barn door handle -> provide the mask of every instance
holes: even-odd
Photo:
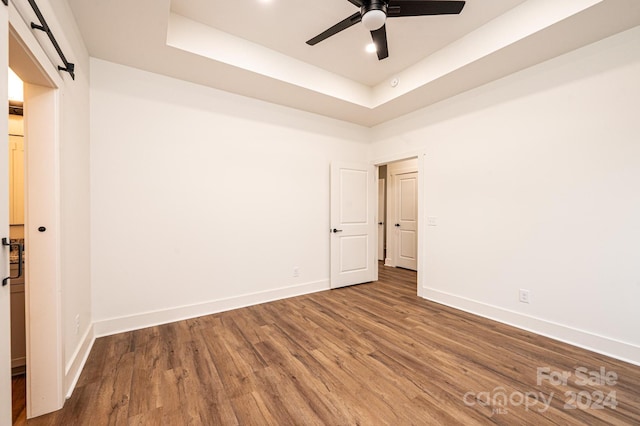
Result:
[[[16,279],[21,277],[23,273],[23,259],[22,254],[23,248],[22,244],[18,243],[12,243],[6,238],[2,238],[2,245],[11,247],[16,246],[18,247],[18,270],[16,276],[11,276],[7,277],[2,280],[2,286],[6,286],[10,279]]]
[[[331,232],[336,233],[343,232],[343,230],[334,228],[333,229]]]

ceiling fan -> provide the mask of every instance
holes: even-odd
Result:
[[[306,43],[312,46],[360,22],[370,31],[374,42],[379,60],[389,57],[385,24],[386,18],[432,15],[459,14],[465,5],[465,1],[423,0],[347,0],[361,10],[357,12],[309,40]]]

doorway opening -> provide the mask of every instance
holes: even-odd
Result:
[[[378,170],[378,268],[402,268],[418,272],[419,258],[419,237],[420,221],[418,196],[419,192],[418,157],[413,157],[376,165]]]
[[[15,389],[25,395],[26,413],[20,414],[29,419],[61,408],[64,401],[64,366],[62,348],[59,251],[59,121],[58,76],[35,40],[28,39],[31,33],[23,28],[25,22],[11,20],[9,28],[9,58],[8,65],[23,83],[23,93],[22,138],[23,156],[16,154],[14,158],[14,184],[22,177],[22,183],[14,185],[14,202],[12,206],[17,208],[15,225],[11,227],[11,238],[18,238],[24,241],[24,272],[23,276],[24,318],[24,338],[25,348],[22,368],[25,374],[22,386]],[[20,194],[23,206],[20,219]],[[17,352],[17,348],[12,354],[12,362]],[[23,328],[16,324],[15,330]],[[20,368],[12,371],[19,374]],[[14,299],[13,288],[10,295]]]
[[[24,130],[23,109],[24,97],[22,80],[9,68],[9,91],[8,141],[9,159],[9,223],[10,227],[9,236],[11,244],[10,261],[11,278],[10,283],[11,341],[12,406],[12,419],[14,424],[26,421],[26,353],[25,280],[24,273],[26,262],[24,254],[24,242],[25,238],[24,223],[25,172],[24,163]]]
[[[378,259],[384,261],[385,266],[398,267],[418,271],[418,233],[419,229],[418,200],[418,166],[417,157],[390,163],[379,166],[379,185],[378,210],[384,219],[378,221],[378,236],[379,242]]]
[[[418,271],[420,263],[418,229],[418,218],[422,210],[418,201],[420,181],[418,178],[419,156],[407,158],[368,163],[332,162],[330,177],[330,287],[335,288],[377,281],[380,267],[378,259],[385,258],[383,267],[398,267]],[[379,181],[381,168],[384,181]],[[378,204],[381,199],[386,200],[383,205]]]

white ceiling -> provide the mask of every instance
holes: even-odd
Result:
[[[357,12],[358,8],[347,0],[306,1],[302,0],[272,0],[267,3],[257,0],[211,1],[171,0],[171,11],[177,14],[316,66],[369,86],[373,86],[412,65],[519,4],[525,0],[468,0],[462,14],[436,16],[393,18],[386,20],[390,57],[379,62],[376,55],[365,52],[365,46],[372,42],[370,34],[360,23],[314,46],[309,46],[305,42],[340,21]]]
[[[347,0],[272,0],[267,3],[263,0],[68,0],[91,56],[248,96],[368,126],[373,126],[574,49],[640,24],[640,0],[468,0],[461,14],[390,19],[386,22],[390,57],[378,62],[376,55],[365,52],[364,47],[372,40],[360,23],[312,47],[304,42],[358,10]],[[399,82],[395,87],[389,84],[394,78]]]

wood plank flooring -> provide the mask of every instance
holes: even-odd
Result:
[[[26,422],[26,374],[23,374],[12,377],[12,417],[14,426],[23,426]]]
[[[317,293],[97,339],[73,395],[62,410],[27,422],[32,425],[353,425],[556,424],[561,425],[640,424],[640,367],[638,367],[418,298],[415,272],[381,266],[379,282]],[[582,366],[588,372],[604,370],[609,376],[609,384],[581,383]],[[565,372],[571,373],[566,384],[545,380],[537,384],[537,369],[548,367],[547,376],[555,379]]]

